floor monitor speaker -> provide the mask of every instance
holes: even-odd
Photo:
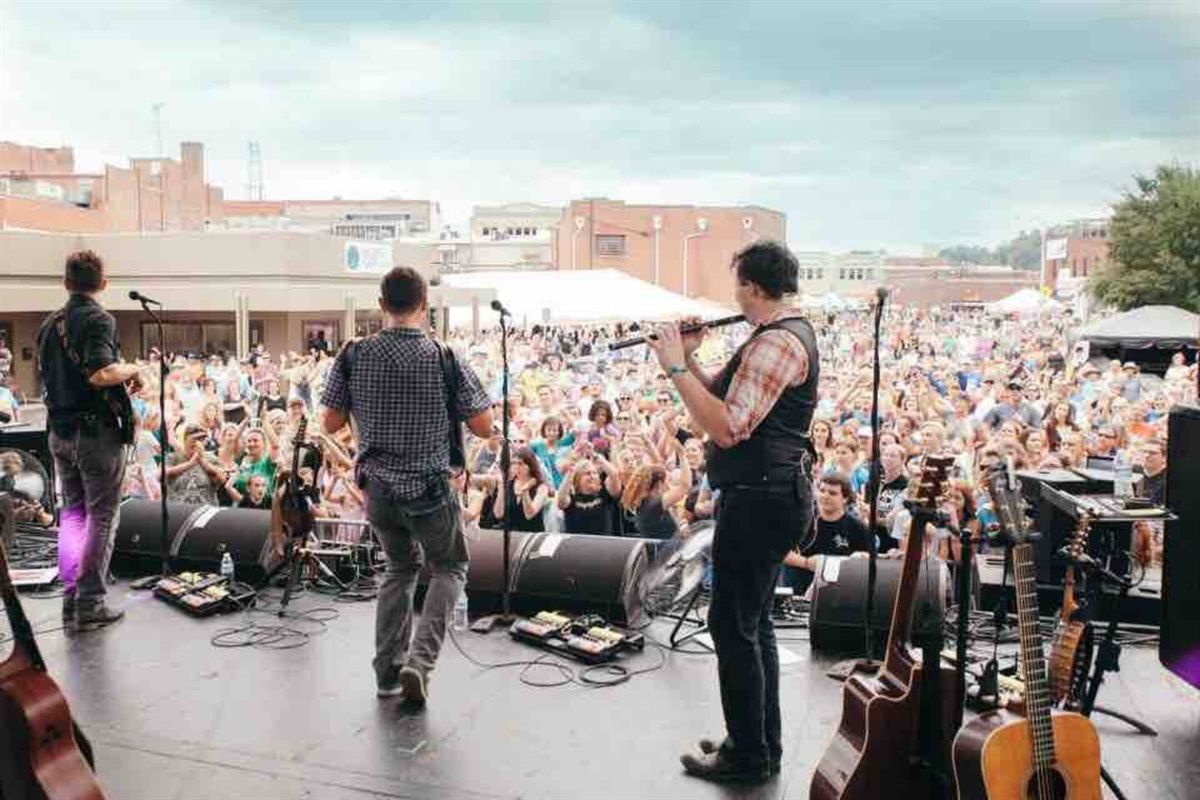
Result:
[[[814,582],[809,625],[812,650],[840,653],[862,652],[865,644],[863,634],[869,563],[867,558],[841,558],[835,567],[823,567]],[[921,563],[912,628],[914,632],[936,629],[941,626],[947,605],[952,602],[954,585],[947,567],[942,561],[927,559]],[[902,568],[902,559],[878,559],[871,628],[873,640],[885,639],[890,628],[894,603]],[[972,585],[979,585],[976,577]]]

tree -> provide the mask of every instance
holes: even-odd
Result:
[[[939,257],[953,264],[994,265],[1007,265],[1019,270],[1039,270],[1041,261],[1041,234],[1039,230],[1022,231],[1013,239],[997,246],[995,250],[975,245],[959,245],[943,248],[938,253]]]
[[[1090,280],[1091,293],[1100,301],[1123,310],[1149,304],[1169,304],[1200,312],[1200,173],[1193,168],[1174,165],[1157,167],[1154,177],[1135,175],[1136,188],[1115,205],[1110,227],[1110,259]]]

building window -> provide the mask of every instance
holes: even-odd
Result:
[[[846,280],[846,269],[843,267],[839,269],[839,280]]]
[[[817,278],[819,279],[823,279],[824,277],[824,268],[822,267],[818,267],[817,270]]]
[[[596,253],[602,256],[623,256],[626,252],[624,235],[596,235],[595,239]]]
[[[489,227],[486,226],[482,228],[481,235],[484,236],[488,236],[490,231]]]

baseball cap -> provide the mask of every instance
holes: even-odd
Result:
[[[207,432],[205,428],[198,424],[194,423],[188,423],[184,429],[184,438],[189,439],[197,435],[207,436]]]

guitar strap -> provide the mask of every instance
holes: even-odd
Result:
[[[446,400],[446,409],[450,430],[450,467],[459,469],[464,468],[466,463],[463,433],[457,409],[457,402],[460,386],[460,375],[455,352],[447,345],[432,338],[439,351],[439,363],[443,378]],[[345,384],[349,385],[357,346],[360,340],[350,340],[344,346],[343,356],[339,361],[341,376]]]

